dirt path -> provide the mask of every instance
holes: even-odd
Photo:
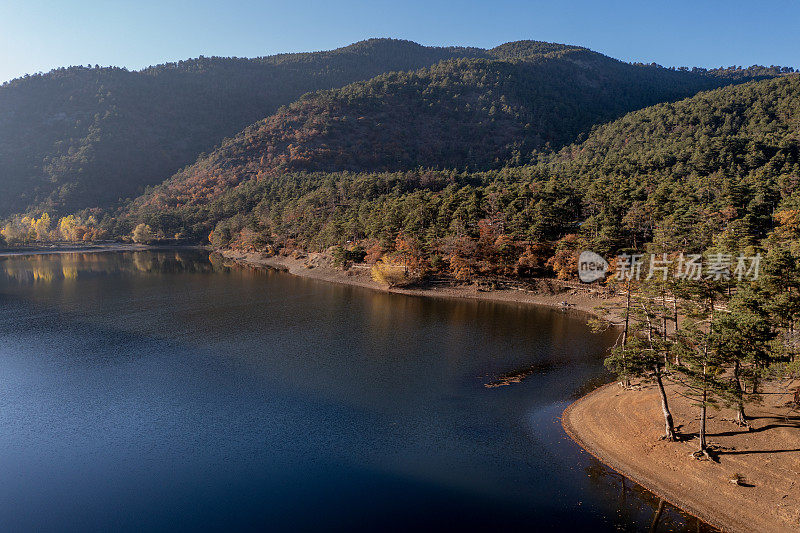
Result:
[[[711,411],[709,425],[709,441],[721,447],[719,464],[689,458],[697,445],[694,439],[676,443],[659,441],[663,428],[658,395],[654,387],[646,387],[641,390],[623,390],[615,383],[594,391],[571,405],[564,412],[562,422],[567,433],[585,449],[604,463],[674,505],[724,531],[741,532],[769,532],[800,531],[800,414],[786,405],[792,396],[779,394],[767,395],[763,405],[750,407],[748,415],[754,417],[752,433],[744,431],[729,420],[734,415],[730,410]],[[695,435],[699,427],[696,417],[696,408],[670,390],[671,406],[682,435]],[[738,473],[745,477],[746,486],[737,486],[729,480]]]

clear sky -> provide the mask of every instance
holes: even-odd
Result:
[[[116,65],[135,69],[163,62],[205,55],[249,57],[284,52],[331,49],[370,37],[392,37],[409,39],[427,45],[461,45],[490,47],[512,40],[531,39],[582,45],[625,61],[656,62],[666,66],[719,66],[761,64],[800,67],[800,2],[793,0],[738,1],[674,0],[669,2],[597,0],[543,1],[534,0],[454,1],[422,0],[263,1],[239,0],[129,0],[0,0],[0,81],[56,67],[80,64]]]

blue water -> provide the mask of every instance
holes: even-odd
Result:
[[[580,317],[513,304],[406,297],[224,265],[200,251],[179,251],[51,255],[0,258],[0,529],[6,531],[376,530],[381,531],[498,529],[552,531],[595,531],[646,530],[675,531],[707,529],[668,506],[656,517],[658,499],[605,469],[566,438],[557,419],[571,400],[607,379],[601,361],[613,334],[593,334]],[[494,389],[483,386],[504,373],[520,369],[533,372],[524,382]]]

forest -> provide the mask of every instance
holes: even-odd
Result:
[[[487,54],[479,49],[424,47],[408,41],[373,39],[328,52],[289,54],[250,59],[239,58],[205,57],[150,67],[137,72],[114,67],[76,66],[19,78],[0,86],[0,166],[3,172],[0,182],[0,218],[16,213],[47,210],[62,215],[89,207],[109,207],[126,198],[138,196],[147,185],[155,185],[241,129],[273,113],[279,106],[288,104],[307,92],[338,87],[390,71],[417,69],[445,59]]]
[[[778,234],[786,236],[797,230],[800,144],[797,137],[800,80],[792,75],[713,90],[679,102],[660,104],[628,114],[617,120],[594,129],[583,142],[552,152],[536,150],[531,164],[480,171],[422,168],[393,172],[307,172],[288,170],[273,175],[237,173],[241,181],[230,187],[215,186],[211,195],[201,186],[197,198],[154,202],[155,192],[136,201],[108,222],[107,232],[124,235],[143,222],[163,237],[210,238],[213,246],[290,247],[319,251],[334,246],[356,246],[392,251],[398,236],[412,242],[429,268],[468,278],[479,275],[575,277],[574,265],[562,259],[578,249],[590,249],[608,256],[628,249],[643,250],[655,242],[668,243],[675,249],[695,254],[723,244],[731,253],[765,245]],[[227,160],[228,169],[248,168],[248,158]]]

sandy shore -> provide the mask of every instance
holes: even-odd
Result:
[[[654,387],[647,386],[640,390],[624,390],[616,384],[610,384],[591,393],[569,406],[563,414],[562,422],[567,433],[585,449],[604,463],[677,507],[724,531],[737,532],[800,532],[800,412],[787,405],[792,395],[780,394],[766,395],[763,405],[749,406],[753,431],[747,432],[732,422],[733,413],[729,410],[711,411],[708,427],[710,443],[720,446],[719,464],[690,458],[690,453],[698,448],[694,437],[699,429],[696,408],[674,393],[670,394],[671,406],[681,433],[690,439],[674,444],[658,440],[664,429],[658,395]],[[729,480],[736,474],[744,476],[746,486],[737,486]]]
[[[370,265],[355,264],[345,271],[331,266],[321,255],[313,254],[299,259],[282,256],[265,257],[261,254],[226,250],[218,252],[224,257],[241,264],[278,269],[294,275],[331,282],[352,285],[387,292],[410,295],[434,297],[476,299],[520,303],[550,307],[587,316],[597,316],[612,321],[619,319],[614,314],[598,311],[597,306],[611,304],[614,300],[601,294],[592,286],[572,286],[563,284],[555,280],[539,280],[538,286],[530,289],[514,288],[504,288],[489,290],[481,290],[475,285],[430,284],[417,288],[389,288],[372,280],[370,276]]]

